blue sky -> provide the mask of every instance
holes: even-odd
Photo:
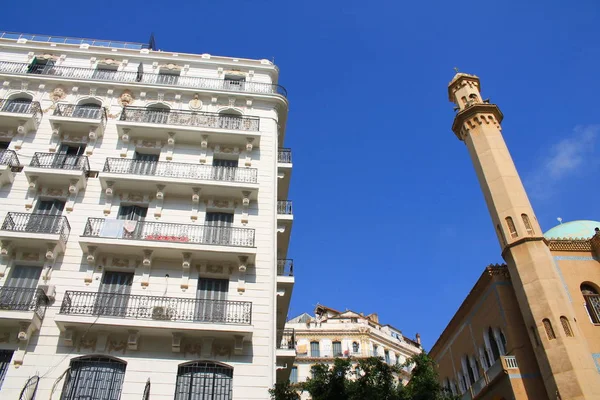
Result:
[[[379,313],[381,322],[393,324],[411,338],[420,331],[426,349],[431,347],[487,264],[502,261],[493,228],[465,147],[450,130],[454,113],[445,92],[455,68],[481,76],[484,97],[499,105],[505,116],[504,134],[544,231],[555,225],[557,220],[598,219],[600,115],[598,106],[600,59],[600,5],[594,1],[563,2],[555,1],[454,2],[346,1],[269,1],[187,2],[143,1],[93,3],[67,0],[56,2],[8,2],[2,6],[1,28],[11,31],[145,42],[153,30],[160,48],[172,51],[274,59],[281,70],[280,83],[288,89],[291,106],[285,146],[293,148],[294,170],[290,197],[294,202],[295,219],[289,256],[295,259],[297,281],[289,315],[312,310],[317,302],[334,308]]]

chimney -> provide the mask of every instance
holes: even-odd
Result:
[[[416,341],[420,346],[421,344],[421,337],[419,333],[416,333]]]

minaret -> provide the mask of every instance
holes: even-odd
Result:
[[[559,275],[555,264],[515,166],[501,133],[501,123],[503,115],[497,106],[481,98],[479,77],[458,72],[448,86],[449,99],[456,105],[457,112],[452,128],[457,137],[465,143],[472,159],[502,251],[502,256],[506,260],[520,308],[529,332],[543,379],[550,399],[575,400],[600,400],[600,378],[586,341],[578,327],[573,306]],[[561,317],[567,317],[574,333],[569,337],[563,327]],[[541,345],[536,345],[534,334],[538,335]]]

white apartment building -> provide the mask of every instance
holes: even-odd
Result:
[[[279,69],[270,61],[160,51],[144,44],[0,32],[0,375],[0,399],[14,399],[110,400],[127,399],[269,399],[268,390],[277,379],[288,379],[296,352],[289,348],[279,349],[294,282],[293,265],[287,254],[293,218],[291,202],[287,200],[292,165],[291,150],[283,148],[288,107],[285,89],[278,84]]]
[[[314,316],[305,313],[290,320],[286,323],[286,331],[284,337],[290,337],[294,339],[288,341],[290,349],[295,347],[297,355],[289,378],[292,383],[303,382],[311,376],[311,367],[315,364],[320,363],[333,365],[335,358],[349,357],[356,359],[371,357],[379,357],[390,365],[403,364],[411,357],[422,352],[419,334],[415,340],[406,337],[397,329],[390,325],[380,324],[377,313],[366,315],[349,310],[341,312],[322,305],[317,305]],[[405,384],[410,377],[411,367],[404,367],[397,378]],[[354,373],[361,373],[358,369]]]

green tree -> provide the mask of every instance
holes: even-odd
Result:
[[[273,388],[269,389],[269,393],[272,400],[300,400],[300,396],[297,389],[294,385],[290,384],[289,380],[283,383],[276,383]]]
[[[408,359],[403,366],[413,365],[411,377],[407,385],[401,389],[401,400],[454,400],[459,398],[452,395],[444,388],[440,384],[435,362],[425,351]]]

